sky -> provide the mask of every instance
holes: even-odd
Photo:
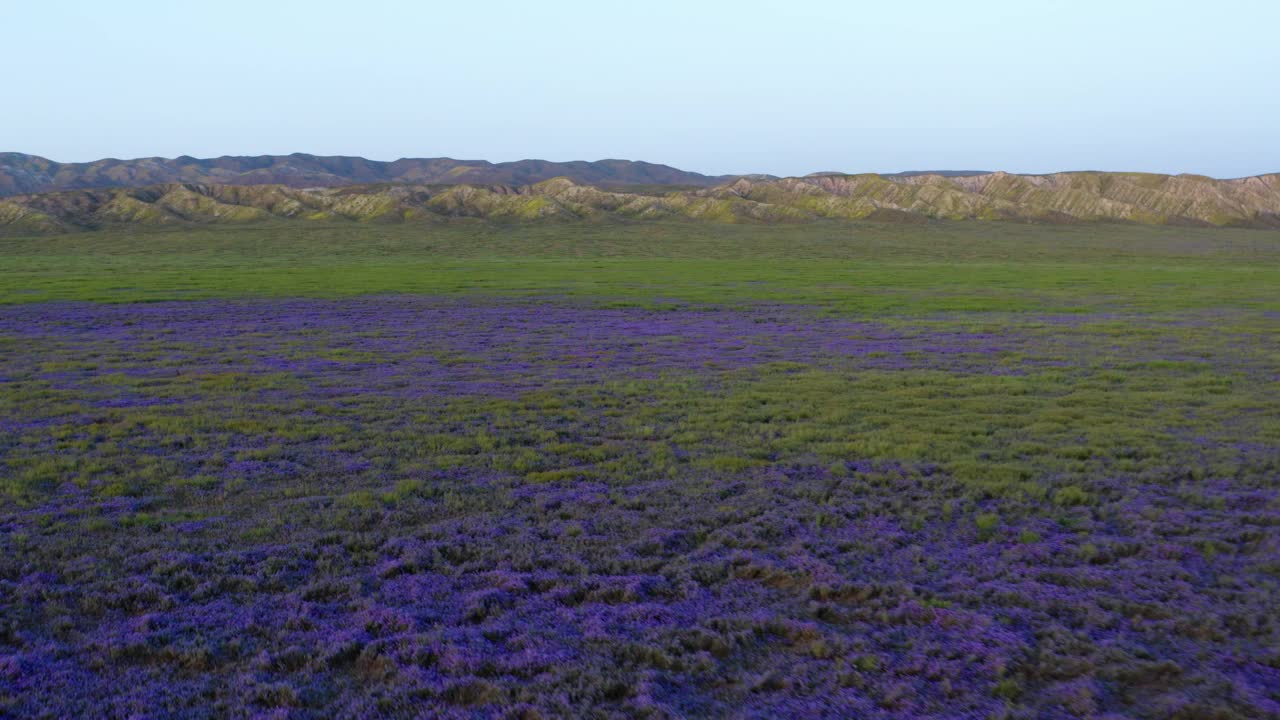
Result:
[[[905,2],[843,0],[435,1],[220,0],[210,3],[138,0],[2,0],[0,6],[6,64],[0,107],[0,151],[26,152],[65,162],[117,158],[307,153],[380,159],[447,156],[464,159],[647,160],[707,173],[888,172],[927,169],[971,169],[1037,172],[1090,169],[1198,173],[1225,178],[1280,171],[1280,5],[1276,0],[916,0]]]

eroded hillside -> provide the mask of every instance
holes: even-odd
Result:
[[[795,178],[742,178],[708,189],[609,189],[558,178],[531,184],[458,185],[379,184],[333,188],[295,188],[280,184],[250,185],[170,183],[137,188],[92,189],[15,196],[0,201],[0,227],[9,234],[73,232],[125,225],[157,225],[237,223],[277,220],[378,222],[442,222],[469,218],[496,222],[679,219],[717,223],[802,222],[826,219],[908,221],[935,219],[969,219],[1059,223],[1108,221],[1163,225],[1188,225],[1280,228],[1280,174],[1221,181],[1203,176],[1081,172],[1032,176],[995,173],[950,177],[936,174],[899,176],[827,174]]]

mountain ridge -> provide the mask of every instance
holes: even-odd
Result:
[[[103,159],[82,163],[61,163],[38,156],[12,152],[0,153],[0,197],[54,191],[146,186],[170,183],[211,183],[233,185],[277,184],[293,187],[327,187],[395,182],[411,184],[530,184],[566,175],[577,182],[606,186],[640,185],[713,186],[739,176],[710,176],[653,163],[615,159],[561,162],[526,160],[499,163],[448,158],[403,158],[392,161],[377,161],[355,156],[320,156],[301,153],[286,155],[229,156],[201,159],[185,155],[174,158]]]
[[[996,172],[978,175],[820,175],[795,178],[742,177],[711,187],[684,189],[657,186],[624,189],[601,187],[559,177],[529,184],[425,184],[385,183],[335,187],[299,188],[281,184],[247,185],[207,183],[170,183],[131,188],[103,188],[20,195],[0,199],[0,232],[8,235],[77,232],[121,226],[163,226],[285,221],[390,222],[394,223],[678,220],[724,223],[784,223],[824,221],[863,221],[920,222],[937,219],[1065,223],[1103,222],[1280,229],[1280,173],[1221,181],[1197,175],[1079,172],[1031,175]]]

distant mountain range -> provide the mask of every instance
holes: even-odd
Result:
[[[226,156],[204,160],[186,156],[176,158],[106,159],[85,163],[59,163],[41,157],[19,153],[0,153],[0,196],[64,190],[143,186],[170,183],[249,185],[272,184],[298,188],[327,187],[375,183],[517,185],[531,184],[558,177],[567,177],[576,182],[606,187],[636,185],[715,186],[738,176],[708,176],[658,164],[622,160],[578,161],[561,163],[537,160],[496,163],[439,158],[374,161],[359,157],[319,156],[298,153],[284,156]]]
[[[767,223],[842,220],[921,222],[933,219],[971,219],[1053,223],[1114,222],[1173,225],[1280,228],[1280,174],[1225,180],[1193,175],[1087,172],[1026,175],[979,171],[907,172],[892,175],[821,173],[791,179],[760,175],[714,178],[647,163],[608,161],[589,163],[466,163],[450,160],[406,160],[383,164],[356,158],[319,158],[311,156],[157,161],[108,161],[70,166],[21,155],[3,155],[0,166],[11,187],[67,182],[137,185],[16,194],[0,199],[0,233],[12,235],[85,231],[113,227],[287,221],[425,223],[467,221],[639,221],[661,219],[727,223]],[[190,181],[150,183],[151,177],[171,171],[195,174],[198,170],[233,182]],[[522,178],[512,182],[459,182],[473,176]],[[19,184],[12,169],[19,163],[28,169]],[[291,182],[253,183],[267,176]],[[374,175],[379,182],[350,185]]]
[[[944,177],[962,177],[992,174],[992,171],[976,170],[928,170],[924,171],[907,171],[885,175],[885,177],[909,177],[927,175],[936,175]],[[830,175],[842,175],[846,173],[823,173]]]

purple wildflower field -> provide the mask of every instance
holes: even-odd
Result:
[[[600,307],[586,302],[386,297],[99,304],[50,302],[5,307],[0,323],[0,712],[12,717],[835,718],[1280,718],[1280,427],[1276,415],[1280,352],[1274,317],[1259,311],[1190,311],[1165,315],[1004,313],[858,318],[798,305]]]

